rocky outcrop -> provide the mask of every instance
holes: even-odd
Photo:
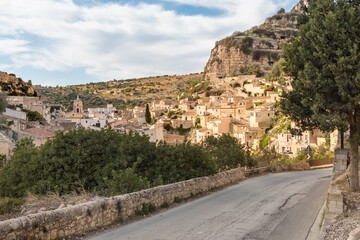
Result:
[[[309,6],[309,4],[308,0],[300,0],[299,3],[298,2],[292,10],[292,12],[294,11],[298,11],[300,12],[303,6],[304,8],[304,6],[307,7]]]
[[[25,82],[20,78],[17,78],[15,74],[8,74],[5,72],[0,72],[0,83],[1,91],[13,96],[38,96],[37,92],[35,91],[31,85]]]
[[[297,31],[297,18],[302,7],[308,5],[307,0],[301,0],[290,12],[286,13],[280,10],[277,14],[266,19],[262,26],[256,27],[244,32],[236,32],[231,36],[217,42],[211,53],[210,58],[204,70],[205,80],[213,80],[217,78],[223,78],[227,76],[234,76],[244,74],[254,74],[258,75],[259,71],[255,73],[250,71],[256,66],[260,67],[260,71],[265,73],[270,71],[274,63],[280,59],[282,53],[281,45],[292,37],[296,35]]]

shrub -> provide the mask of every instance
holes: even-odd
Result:
[[[282,8],[278,10],[277,13],[277,14],[281,14],[285,13],[285,9],[283,8]]]
[[[163,208],[168,208],[169,206],[170,205],[166,202],[162,203],[160,207]]]
[[[240,46],[240,50],[245,54],[248,55],[252,53],[253,41],[254,40],[250,37],[245,37],[242,42]]]
[[[106,184],[108,189],[108,194],[111,195],[117,195],[134,192],[149,188],[150,187],[150,183],[148,182],[146,178],[143,178],[135,173],[134,168],[126,168],[128,169],[118,171],[118,172],[113,171],[112,174],[113,175],[111,179],[110,180],[106,180]]]

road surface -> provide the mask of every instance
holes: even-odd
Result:
[[[87,239],[96,240],[185,240],[193,239],[198,240],[238,240],[242,239],[251,240],[265,239],[270,240],[300,240],[305,239],[318,213],[326,198],[331,178],[332,169],[322,169],[310,171],[276,173],[252,178],[212,194],[142,220],[92,236]]]

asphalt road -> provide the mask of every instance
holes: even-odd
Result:
[[[127,239],[136,240],[181,240],[185,239],[204,240],[238,240],[242,239],[251,240],[265,239],[270,240],[305,240],[316,217],[326,198],[331,178],[331,168],[310,171],[278,173],[252,178],[212,194],[150,217],[88,238],[94,240],[123,240]]]

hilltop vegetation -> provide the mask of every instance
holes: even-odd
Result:
[[[65,106],[68,111],[72,111],[72,104],[78,94],[83,101],[86,108],[91,107],[100,107],[108,104],[112,104],[119,109],[123,109],[138,106],[143,106],[148,102],[159,99],[168,98],[166,99],[177,100],[179,95],[185,92],[188,94],[188,90],[193,85],[201,82],[204,77],[200,74],[188,74],[190,75],[172,76],[162,76],[137,79],[119,80],[114,80],[106,82],[91,83],[80,85],[74,85],[63,87],[47,87],[35,86],[36,91],[38,91],[45,101],[55,104],[61,104]]]

